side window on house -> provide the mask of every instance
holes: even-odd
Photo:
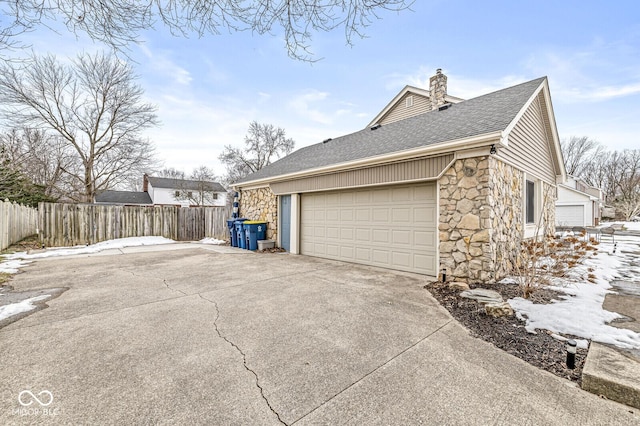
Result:
[[[175,197],[179,197],[180,195],[180,191],[175,191],[174,195]]]
[[[531,224],[535,223],[535,182],[527,180],[526,183],[526,195],[525,193],[526,201],[526,223]]]
[[[194,194],[190,191],[187,192],[187,197],[192,197],[193,195]]]
[[[216,200],[218,199],[218,195],[217,193],[213,193],[213,199]]]

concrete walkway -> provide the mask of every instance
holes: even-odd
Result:
[[[542,371],[470,335],[423,288],[425,277],[287,254],[258,254],[214,246],[175,245],[124,249],[76,258],[37,261],[11,282],[17,291],[69,286],[69,290],[47,303],[49,307],[0,329],[0,424],[373,424],[523,425],[527,424],[564,425],[611,424],[640,425],[640,412],[581,390],[572,383]]]
[[[632,349],[622,349],[592,342],[588,354],[583,373],[583,388],[598,395],[623,403],[640,410],[640,348]],[[603,305],[604,309],[612,312],[616,312],[624,316],[624,320],[613,322],[612,326],[631,330],[640,334],[640,281],[636,281],[640,273],[640,245],[636,251],[620,253],[624,256],[624,270],[620,271],[621,279],[612,282],[614,292],[606,296]]]

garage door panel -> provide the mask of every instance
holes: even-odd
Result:
[[[356,229],[356,240],[359,241],[367,242],[371,242],[371,229],[365,228],[360,228]]]
[[[423,231],[413,231],[413,237],[414,235],[413,243],[415,246],[432,247],[436,246],[435,236],[435,232]]]
[[[367,222],[371,221],[371,212],[370,208],[359,208],[357,209],[356,210],[356,220],[359,221],[367,221]]]
[[[361,261],[371,261],[371,250],[366,248],[358,247],[356,249],[356,260]]]
[[[389,220],[389,209],[387,208],[374,208],[376,207],[372,208],[372,217],[374,222],[381,222],[386,224]]]
[[[326,237],[329,239],[339,239],[340,237],[340,228],[336,227],[327,227],[326,230]]]
[[[407,208],[392,208],[392,221],[397,224],[406,224],[410,223],[411,219],[411,209]]]
[[[322,193],[303,194],[301,201],[301,248],[303,254],[421,273],[432,275],[436,275],[436,258],[437,234],[435,184],[417,184]],[[308,232],[309,228],[320,229],[324,232]]]
[[[393,230],[392,233],[392,243],[398,245],[410,245],[411,243],[411,231],[407,230]]]

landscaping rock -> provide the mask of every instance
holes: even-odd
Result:
[[[492,290],[480,288],[475,288],[477,289],[463,291],[460,295],[461,297],[471,299],[483,304],[492,303],[502,303],[503,301],[502,296],[497,292]]]
[[[464,282],[452,282],[448,284],[449,288],[453,290],[460,291],[469,290],[470,288],[468,284]]]
[[[503,302],[501,303],[487,303],[485,306],[485,312],[490,316],[497,318],[505,316],[510,316],[514,315],[513,309],[508,302]]]

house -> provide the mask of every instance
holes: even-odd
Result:
[[[202,206],[225,206],[227,202],[227,192],[222,185],[216,182],[155,177],[145,175],[143,179],[143,191],[148,192],[154,204],[173,205],[178,205],[185,207],[197,205]]]
[[[569,175],[566,181],[558,184],[558,195],[556,203],[556,226],[578,226],[585,227],[598,225],[602,216],[603,198],[602,191],[598,188],[592,186],[580,179]]]
[[[199,206],[227,206],[227,192],[222,185],[216,182],[154,177],[145,174],[143,178],[143,192],[125,191],[115,191],[109,190],[99,192],[95,198],[96,204],[137,205],[177,205],[182,207]]]
[[[509,272],[518,256],[522,239],[555,230],[556,181],[565,182],[566,176],[550,95],[548,80],[544,77],[468,100],[447,96],[447,77],[439,69],[430,80],[430,90],[417,91],[406,86],[365,129],[302,148],[239,181],[234,187],[240,192],[240,216],[268,222],[268,238],[275,238],[280,246],[293,253],[364,264],[435,276],[445,269],[448,277],[469,281],[497,281]]]

